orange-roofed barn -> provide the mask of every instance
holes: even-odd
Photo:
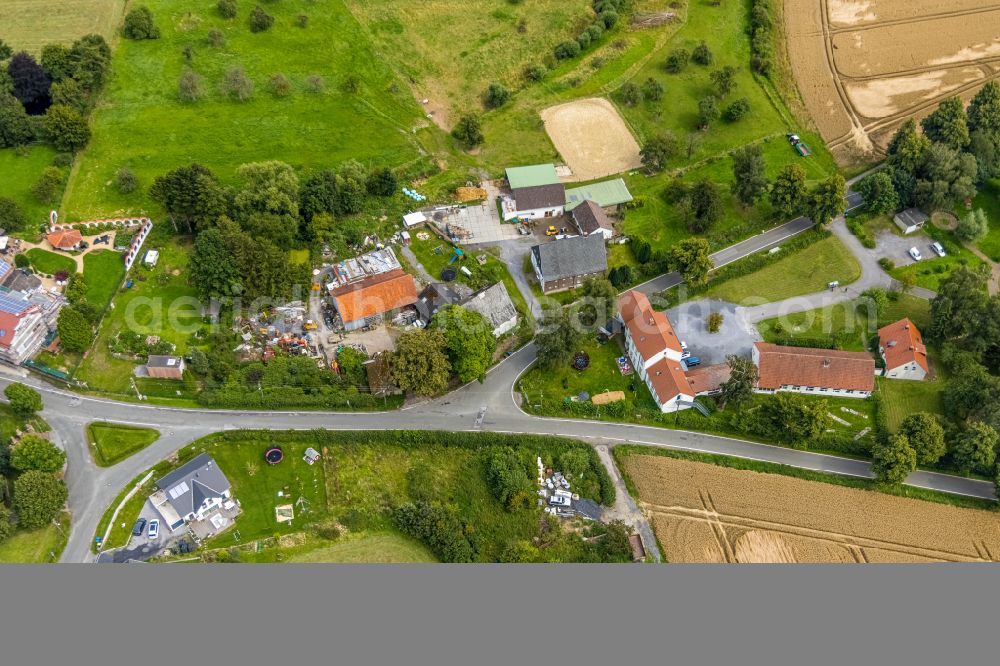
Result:
[[[759,371],[758,391],[766,393],[788,391],[818,395],[831,395],[862,398],[869,396],[874,388],[875,363],[873,358],[867,353],[783,346],[762,342],[756,342],[752,351],[753,359]]]
[[[919,330],[908,317],[879,329],[880,353],[885,362],[885,377],[892,378],[914,380],[923,380],[929,372],[929,367],[926,347],[922,340],[922,336]]]
[[[76,229],[67,229],[69,230],[60,231],[48,234],[47,239],[50,245],[55,249],[66,251],[74,250],[78,247],[82,240],[82,236],[80,231]]]
[[[373,275],[358,281],[334,288],[329,293],[347,331],[354,330],[364,327],[366,319],[392,311],[413,304],[418,300],[416,286],[412,277],[400,269],[395,269],[384,273]]]

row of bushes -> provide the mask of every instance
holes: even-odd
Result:
[[[617,23],[619,19],[619,12],[625,5],[628,0],[594,0],[593,9],[596,15],[595,20],[580,33],[575,40],[567,40],[557,45],[554,49],[553,54],[557,60],[563,60],[575,58],[591,46],[597,43],[607,30],[612,29]]]
[[[772,34],[774,21],[772,15],[773,8],[770,0],[753,0],[750,25],[751,39],[751,66],[753,70],[765,76],[769,75],[772,68],[774,55]]]
[[[856,218],[848,217],[846,221],[847,226],[851,233],[857,237],[864,247],[871,249],[876,249],[876,241],[874,237],[865,227],[862,221]]]
[[[356,388],[316,387],[305,388],[291,387],[274,387],[264,388],[258,391],[249,391],[244,387],[228,385],[217,389],[208,389],[198,395],[198,403],[206,407],[268,410],[288,408],[307,408],[366,411],[396,407],[401,401],[399,397],[383,398],[367,393],[359,393]]]
[[[831,232],[825,229],[818,229],[805,232],[781,245],[782,251],[773,253],[766,251],[762,251],[727,265],[710,273],[708,279],[703,285],[695,287],[688,287],[687,293],[689,297],[705,292],[727,281],[754,273],[786,257],[790,254],[804,249],[830,236]],[[675,303],[677,290],[669,290],[663,293],[664,300],[668,303]]]

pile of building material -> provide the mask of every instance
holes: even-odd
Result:
[[[345,260],[333,265],[331,273],[331,282],[326,286],[331,289],[358,281],[370,276],[379,275],[394,270],[400,269],[401,265],[391,247],[385,247],[357,257]]]
[[[580,499],[579,495],[571,492],[571,485],[561,472],[553,472],[548,475],[540,456],[537,457],[538,475],[537,479],[539,486],[538,494],[539,498],[538,502],[539,506],[544,506],[544,511],[549,514],[564,518],[572,517],[578,514],[573,507],[573,501]]]

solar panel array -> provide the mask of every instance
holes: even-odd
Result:
[[[22,313],[26,308],[30,306],[30,303],[21,292],[10,292],[8,293],[0,293],[0,311],[16,315]]]

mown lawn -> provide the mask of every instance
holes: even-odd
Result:
[[[133,286],[118,293],[115,299],[115,307],[106,314],[93,347],[77,371],[76,378],[88,383],[88,388],[95,391],[122,394],[131,392],[130,380],[135,364],[129,361],[114,358],[109,354],[108,342],[121,330],[134,330],[143,335],[156,335],[177,345],[176,353],[185,354],[189,337],[202,327],[196,289],[188,283],[187,266],[191,239],[171,236],[154,231],[143,248],[160,250],[160,260],[155,268],[149,268],[137,261],[129,276],[133,281]]]
[[[593,337],[588,337],[580,346],[580,350],[590,356],[590,366],[579,372],[568,363],[563,367],[543,370],[533,368],[523,375],[519,385],[529,405],[555,405],[584,391],[593,396],[606,391],[624,391],[628,400],[641,409],[656,409],[655,403],[646,385],[636,374],[622,375],[618,368],[616,359],[624,354],[616,340],[609,341],[602,345]]]
[[[0,197],[10,198],[19,204],[24,211],[28,222],[22,237],[35,239],[39,226],[48,222],[48,216],[51,206],[41,202],[31,193],[31,189],[45,168],[52,165],[56,152],[53,148],[43,145],[34,145],[23,149],[23,154],[12,148],[0,149]]]
[[[285,0],[265,5],[276,21],[270,31],[254,34],[249,31],[248,14],[254,3],[240,3],[236,20],[221,19],[213,3],[200,0],[146,0],[162,32],[161,39],[142,41],[120,40],[113,57],[113,76],[92,119],[93,139],[81,156],[63,203],[63,218],[73,220],[159,210],[148,198],[148,187],[156,176],[178,166],[198,162],[212,168],[224,181],[235,182],[237,165],[252,161],[283,160],[300,170],[333,166],[350,158],[367,164],[399,166],[419,160],[419,144],[432,129],[410,131],[430,125],[410,92],[375,51],[342,1]],[[244,102],[228,100],[220,90],[227,68],[242,67],[255,87],[254,98]],[[195,103],[182,103],[178,96],[178,79],[187,67],[203,77],[204,99]],[[138,176],[141,186],[128,196],[117,192],[112,177],[120,167],[130,167]],[[271,93],[268,80],[278,73],[291,80],[291,92],[283,98]],[[211,28],[223,31],[227,44],[215,49],[206,42]],[[314,74],[324,79],[321,92],[309,91],[306,79]],[[299,14],[309,16],[307,28],[295,24]],[[188,45],[194,50],[189,63],[182,52]]]
[[[889,301],[875,322],[871,322],[868,305],[853,301],[837,304],[814,310],[790,314],[782,317],[761,321],[756,325],[764,340],[773,342],[785,338],[829,339],[834,338],[840,340],[843,350],[854,351],[865,351],[870,338],[881,327],[908,316],[920,330],[926,328],[930,322],[930,303],[925,299],[906,294]]]
[[[149,428],[133,427],[116,424],[95,422],[87,426],[88,441],[93,448],[94,461],[101,467],[110,467],[147,447],[159,438],[159,432]]]
[[[741,305],[766,303],[822,291],[830,281],[839,281],[842,286],[857,281],[861,274],[861,268],[848,249],[833,235],[790,256],[780,260],[752,274],[726,281],[706,292],[705,296],[724,300]]]
[[[110,250],[103,250],[86,254],[83,259],[84,267],[84,274],[87,287],[87,300],[100,310],[105,309],[111,300],[121,283],[125,272],[125,266],[121,253]]]
[[[877,385],[884,398],[883,402],[890,431],[895,431],[903,419],[910,414],[918,412],[927,412],[943,416],[942,397],[947,387],[947,378],[940,374],[941,364],[937,363],[933,365],[939,376],[932,380],[918,381],[878,378]]]
[[[53,563],[58,561],[68,539],[70,527],[70,517],[68,513],[63,513],[60,517],[58,526],[51,524],[32,530],[17,530],[9,537],[0,543],[0,563]]]
[[[35,272],[47,275],[53,275],[58,272],[63,271],[71,275],[76,272],[77,264],[72,258],[39,248],[31,248],[25,254]]]

